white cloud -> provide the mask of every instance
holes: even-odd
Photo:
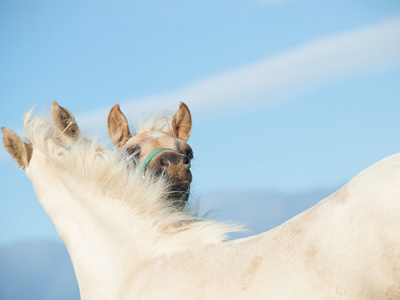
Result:
[[[129,119],[135,120],[144,114],[150,114],[163,109],[177,110],[179,101],[183,101],[188,104],[195,118],[220,114],[225,111],[231,112],[262,107],[266,108],[285,101],[298,94],[318,87],[325,84],[331,84],[335,82],[367,73],[378,72],[386,69],[400,66],[400,17],[378,24],[315,40],[290,50],[245,66],[210,76],[174,91],[164,94],[129,100],[121,103],[123,111]],[[90,112],[77,115],[77,121],[84,128],[105,132],[107,118],[110,107],[104,107]],[[7,161],[9,157],[4,149],[0,149],[0,162]]]
[[[175,91],[164,94],[135,99],[121,103],[123,110],[129,118],[136,118],[145,112],[153,112],[163,109],[176,110],[179,101],[185,101],[198,118],[211,113],[219,113],[223,110],[234,111],[240,109],[250,109],[255,105],[267,107],[285,100],[301,92],[326,84],[330,84],[338,81],[367,73],[379,71],[400,66],[400,17],[378,24],[315,40],[293,49],[245,66],[205,78]],[[80,122],[84,121],[87,126],[104,130],[108,112],[109,106],[77,117]]]

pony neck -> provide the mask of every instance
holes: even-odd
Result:
[[[123,203],[107,197],[93,196],[87,192],[90,188],[84,185],[76,185],[77,181],[55,164],[40,151],[34,151],[29,165],[26,169],[27,175],[31,180],[40,203],[53,222],[71,257],[73,263],[81,293],[83,298],[101,298],[103,294],[112,295],[113,290],[118,291],[115,278],[121,278],[125,275],[131,277],[137,266],[149,259],[154,244],[153,237],[145,227],[146,222],[134,221],[136,217],[134,213],[125,207]],[[120,295],[114,295],[116,300]]]
[[[147,178],[143,181],[141,170],[128,165],[125,157],[118,151],[102,147],[95,141],[81,137],[73,142],[60,140],[51,123],[39,118],[34,118],[24,124],[26,138],[32,143],[33,153],[25,172],[32,182],[38,199],[53,222],[71,257],[83,298],[102,298],[108,294],[113,299],[119,299],[117,281],[121,284],[125,279],[131,281],[140,274],[141,266],[156,257],[193,245],[219,243],[226,239],[228,233],[240,229],[213,221],[196,222],[195,218],[189,214],[177,210],[165,202],[168,189],[166,180]]]

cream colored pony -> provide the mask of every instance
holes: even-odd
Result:
[[[191,148],[187,143],[191,133],[192,125],[191,115],[188,107],[182,101],[178,110],[170,120],[169,115],[163,114],[156,115],[147,122],[140,125],[136,131],[136,135],[132,135],[127,119],[120,109],[119,104],[114,105],[109,114],[107,123],[108,133],[113,144],[118,148],[131,154],[132,161],[140,164],[143,170],[143,176],[146,176],[150,172],[157,176],[163,175],[168,179],[170,188],[168,200],[174,202],[176,206],[182,208],[188,200],[192,178],[190,169],[193,156],[193,152]]]
[[[69,252],[76,272],[82,299],[400,299],[400,153],[386,158],[361,173],[341,189],[312,208],[270,231],[253,237],[225,242],[226,234],[233,229],[224,224],[209,220],[197,220],[189,214],[176,209],[166,200],[167,182],[163,177],[147,177],[143,180],[141,170],[129,167],[124,153],[102,147],[94,141],[81,137],[57,109],[53,115],[54,123],[39,117],[31,118],[29,113],[24,119],[25,136],[30,143],[25,143],[17,134],[3,127],[3,145],[31,180],[40,202],[54,223]]]

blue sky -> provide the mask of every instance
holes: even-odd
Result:
[[[195,153],[193,190],[195,196],[200,198],[217,191],[241,192],[267,191],[294,194],[315,189],[333,189],[339,187],[363,169],[384,157],[400,151],[400,2],[396,0],[375,0],[303,1],[297,0],[211,1],[48,1],[0,1],[0,120],[0,125],[19,131],[22,127],[22,115],[35,103],[37,111],[49,108],[53,99],[72,111],[83,128],[90,134],[105,134],[107,112],[118,101],[133,127],[138,118],[165,109],[176,110],[180,100],[188,104],[194,119],[192,136],[189,141]],[[54,228],[37,201],[29,181],[2,148],[0,154],[0,246],[24,239],[57,238]]]

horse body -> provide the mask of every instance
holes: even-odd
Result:
[[[70,254],[78,280],[82,299],[400,299],[400,153],[385,159],[364,171],[337,192],[310,209],[268,232],[253,237],[226,242],[226,234],[236,228],[211,220],[199,220],[168,202],[168,183],[161,177],[142,178],[141,171],[128,166],[126,157],[120,151],[102,148],[96,142],[61,131],[44,119],[26,117],[24,126],[29,145],[10,130],[2,128],[4,145],[30,179],[40,202],[54,223]]]
[[[174,254],[173,258],[165,258],[165,262],[148,269],[148,276],[143,278],[141,293],[148,295],[142,299],[183,299],[189,295],[193,295],[193,299],[381,299],[400,299],[400,184],[400,153],[380,162],[359,175],[341,189],[312,208],[270,231],[254,237],[188,249]]]

